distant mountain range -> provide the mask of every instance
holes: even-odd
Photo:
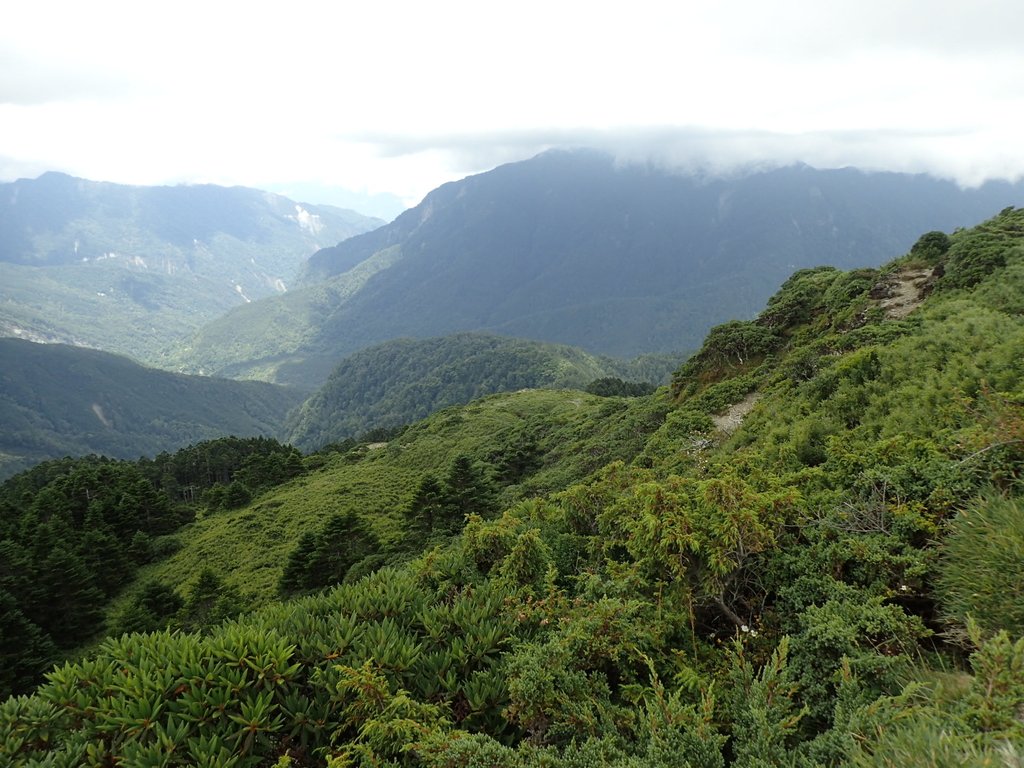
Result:
[[[1024,185],[997,184],[970,191],[929,177],[790,167],[727,179],[679,175],[651,167],[623,166],[594,152],[555,152],[443,186],[391,223],[305,257],[323,239],[336,240],[380,222],[349,212],[300,204],[255,190],[211,187],[144,188],[89,182],[57,174],[0,186],[0,334],[123,351],[147,362],[192,372],[292,384],[292,390],[167,374],[89,350],[0,339],[0,475],[45,458],[93,452],[131,458],[226,434],[277,436],[309,450],[378,427],[396,426],[493,392],[540,387],[581,387],[604,376],[660,382],[685,350],[696,349],[707,327],[733,317],[751,317],[792,270],[824,263],[845,267],[876,264],[907,251],[922,231],[956,229],[1024,198]],[[168,344],[238,302],[242,302],[167,356]],[[300,273],[299,286],[280,294],[282,276]],[[647,360],[624,363],[624,359],[648,352]]]
[[[731,318],[753,316],[793,269],[826,264],[844,268],[877,264],[905,252],[922,232],[968,226],[1009,205],[1024,202],[1024,184],[993,183],[970,191],[928,176],[790,167],[726,178],[687,175],[656,167],[617,164],[613,158],[593,151],[557,151],[442,186],[390,224],[321,251],[308,260],[299,289],[239,307],[205,327],[172,358],[184,370],[289,383],[313,390],[340,360],[357,349],[394,338],[439,336],[462,331],[482,331],[580,346],[593,353],[622,357],[696,348],[710,327]]]
[[[0,185],[0,335],[89,346],[127,354],[151,362],[159,361],[162,348],[235,306],[282,292],[290,286],[304,260],[318,249],[378,226],[384,222],[332,206],[313,206],[254,189],[211,186],[138,187],[84,180],[57,173]]]
[[[57,344],[41,344],[15,339],[0,339],[0,475],[1,479],[44,459],[95,453],[117,458],[137,458],[141,455],[154,456],[199,441],[231,434],[242,437],[279,435],[287,412],[302,400],[302,396],[289,389],[260,382],[244,382],[189,376],[146,368],[120,355]]]

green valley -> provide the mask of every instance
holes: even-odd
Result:
[[[297,276],[305,259],[318,249],[380,225],[383,221],[329,206],[313,206],[254,189],[210,186],[140,187],[83,180],[51,172],[40,177],[0,185],[0,282],[4,287],[0,311],[0,335],[31,340],[68,343],[129,355],[152,364],[162,364],[168,347],[234,307],[285,291]]]
[[[178,374],[144,367],[127,358],[99,351],[56,344],[41,344],[15,339],[0,339],[0,478],[43,460],[71,455],[100,454],[115,458],[136,458],[227,435],[273,437],[279,435],[288,412],[302,401],[303,395],[286,388],[259,382],[241,382]]]
[[[562,489],[613,460],[630,460],[642,449],[645,438],[663,421],[666,403],[599,398],[578,392],[538,391],[493,395],[463,407],[446,409],[386,442],[365,443],[313,455],[305,463],[316,470],[240,509],[203,517],[188,533],[188,544],[164,564],[154,567],[153,577],[183,589],[188,576],[210,564],[255,605],[274,598],[282,566],[303,532],[318,530],[332,515],[354,513],[364,519],[383,552],[404,560],[417,545],[407,540],[402,511],[410,503],[421,480],[430,475],[442,478],[459,457],[468,457],[482,468],[495,493],[495,511],[519,500]]]

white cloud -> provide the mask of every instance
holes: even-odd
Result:
[[[629,6],[528,0],[510,6],[465,2],[292,3],[185,1],[167,6],[106,0],[83,3],[40,0],[6,9],[0,42],[0,169],[55,168],[94,178],[140,183],[191,181],[264,185],[309,181],[377,192],[393,191],[411,202],[441,182],[560,143],[602,142],[624,153],[639,151],[712,164],[775,160],[935,171],[969,182],[1024,173],[1024,140],[1012,129],[1024,122],[1024,48],[1018,44],[1024,8],[1017,0],[903,0],[677,3],[638,0]]]

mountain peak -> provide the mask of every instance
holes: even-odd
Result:
[[[876,265],[907,251],[919,232],[971,225],[1008,204],[1024,202],[1024,186],[993,185],[966,192],[948,181],[904,174],[869,174],[854,169],[822,170],[796,165],[727,177],[699,177],[652,166],[620,165],[609,154],[588,150],[559,150],[444,185],[389,224],[314,254],[306,264],[299,291],[274,300],[274,307],[255,304],[208,326],[190,346],[184,363],[239,374],[244,371],[308,386],[320,381],[341,357],[366,346],[400,336],[439,336],[461,331],[486,331],[582,347],[590,352],[627,358],[644,353],[696,348],[709,328],[719,322],[756,315],[773,291],[795,270],[827,263],[842,268]],[[269,313],[280,323],[270,332],[258,317]]]

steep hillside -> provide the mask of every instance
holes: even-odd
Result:
[[[528,388],[582,389],[600,378],[661,382],[666,379],[680,358],[639,359],[631,363],[597,357],[571,347],[482,334],[461,334],[426,340],[402,339],[383,343],[351,355],[337,366],[322,388],[290,415],[285,433],[292,444],[307,450],[361,434],[376,428],[392,428],[417,421],[442,408],[466,403],[485,395]]]
[[[592,353],[629,357],[642,353],[696,348],[709,327],[729,319],[751,317],[794,269],[829,264],[842,268],[876,265],[906,251],[920,232],[972,224],[1008,204],[1024,202],[1024,187],[996,183],[971,191],[930,177],[793,167],[728,178],[693,176],[650,167],[617,165],[610,157],[591,152],[553,152],[441,187],[391,224],[318,253],[309,260],[304,289],[241,308],[204,328],[177,358],[186,369],[257,378],[311,387],[323,381],[338,360],[357,349],[392,338],[432,336],[479,330],[578,346]]]
[[[60,345],[40,344],[14,339],[0,339],[0,477],[5,477],[29,465],[48,458],[95,453],[117,458],[135,458],[175,449],[196,441],[231,434],[241,436],[278,435],[287,412],[301,401],[301,396],[286,388],[255,382],[243,382],[179,375],[143,367],[126,358],[102,352]]]
[[[33,340],[62,342],[101,348],[155,362],[163,348],[236,305],[279,293],[291,285],[305,259],[319,248],[373,228],[384,222],[341,209],[296,203],[283,197],[251,189],[210,186],[136,187],[89,181],[51,172],[36,179],[0,184],[0,334]]]
[[[0,754],[14,764],[236,764],[458,766],[856,766],[1013,765],[1024,742],[1024,599],[1020,580],[1024,527],[1024,210],[1009,209],[974,229],[923,235],[906,256],[875,270],[806,269],[794,272],[755,319],[716,326],[666,390],[629,400],[537,391],[499,395],[436,415],[389,442],[307,459],[307,471],[232,513],[209,509],[182,536],[183,549],[150,569],[157,579],[126,595],[119,617],[144,614],[169,628],[196,627],[195,613],[252,584],[251,604],[306,589],[308,596],[275,603],[201,633],[164,631],[109,639],[82,660],[57,668],[33,696],[9,700],[0,710]],[[31,629],[15,607],[2,615],[7,624]],[[182,573],[202,562],[213,569],[189,583]],[[11,647],[15,658],[32,660],[28,640]],[[24,491],[8,507],[35,503]]]
[[[403,512],[426,476],[445,477],[458,457],[467,457],[481,470],[494,498],[492,512],[521,499],[563,489],[613,460],[630,460],[643,448],[644,439],[662,423],[667,405],[664,401],[608,399],[576,392],[536,390],[518,393],[492,395],[466,406],[447,409],[415,425],[387,443],[364,444],[347,451],[314,456],[308,462],[316,470],[240,509],[206,516],[183,533],[184,548],[146,575],[184,589],[199,569],[209,565],[252,604],[263,604],[274,597],[288,557],[303,533],[319,531],[332,516],[353,514],[364,520],[381,545],[381,553],[401,560],[420,545],[407,537]]]
[[[493,396],[460,409],[449,409],[404,431],[388,443],[354,444],[300,460],[296,449],[265,439],[218,438],[151,459],[115,461],[94,456],[45,462],[0,484],[0,548],[6,567],[0,569],[0,638],[17,638],[13,646],[0,641],[0,693],[27,690],[51,661],[101,634],[158,628],[179,606],[187,626],[203,626],[214,613],[223,616],[273,600],[280,593],[286,562],[307,560],[294,554],[297,541],[315,535],[336,519],[362,521],[373,548],[362,553],[365,571],[415,555],[423,541],[406,538],[403,507],[428,487],[460,489],[439,512],[437,529],[424,534],[440,543],[453,532],[440,518],[457,527],[467,511],[491,513],[515,500],[563,488],[611,460],[632,458],[664,417],[666,402],[599,398],[578,392],[535,391]],[[199,605],[177,597],[195,592],[197,580],[207,582]],[[320,584],[333,583],[331,575],[317,575]],[[134,580],[135,585],[125,596],[119,593]],[[343,529],[344,540],[360,538]]]

